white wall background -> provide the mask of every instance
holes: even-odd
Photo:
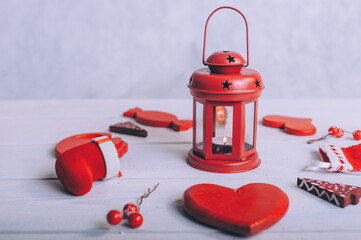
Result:
[[[186,85],[192,72],[198,68],[202,67],[201,58],[204,24],[209,14],[216,8],[223,5],[235,6],[245,14],[249,23],[250,37],[250,67],[259,71],[263,77],[266,87],[262,97],[298,97],[302,98],[317,97],[359,97],[361,90],[361,0],[305,0],[301,1],[281,0],[248,0],[230,1],[208,0],[99,0],[85,1],[63,0],[0,0],[0,99],[101,98],[189,98],[190,94]],[[218,50],[236,50],[244,55],[244,28],[240,17],[228,10],[223,10],[212,19],[209,31],[208,54]]]

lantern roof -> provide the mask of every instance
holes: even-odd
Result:
[[[189,82],[188,87],[190,88],[191,92],[195,92],[203,94],[239,95],[260,92],[264,87],[263,81],[261,75],[255,70],[249,68],[243,67],[238,73],[224,74],[213,73],[209,68],[202,68],[195,71],[192,75]]]

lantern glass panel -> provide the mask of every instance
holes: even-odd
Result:
[[[254,132],[255,112],[255,102],[253,102],[245,104],[245,144],[244,149],[245,147],[245,152],[250,150],[254,148]]]
[[[195,106],[196,118],[196,132],[195,130],[196,138],[195,136],[196,141],[196,145],[195,147],[201,152],[205,151],[204,150],[203,135],[203,104],[197,101],[196,102]]]
[[[212,154],[232,154],[232,144],[233,112],[233,106],[213,106],[213,124],[212,147]]]

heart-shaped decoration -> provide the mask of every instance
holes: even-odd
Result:
[[[183,208],[192,216],[196,219],[211,226],[232,232],[244,235],[251,235],[259,232],[273,225],[285,215],[289,205],[289,200],[286,194],[280,189],[273,185],[262,183],[252,183],[236,189],[232,189],[217,185],[211,184],[200,184],[192,186],[185,191],[183,197]]]
[[[312,123],[312,119],[306,118],[301,118],[289,117],[277,115],[269,115],[264,117],[262,121],[263,125],[270,127],[279,128],[284,128],[284,131],[290,134],[295,135],[302,136],[306,136],[315,134],[317,130],[316,128]]]

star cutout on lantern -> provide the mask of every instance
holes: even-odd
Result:
[[[190,85],[192,81],[192,77],[190,77],[189,83]]]
[[[236,57],[231,57],[230,54],[228,58],[225,58],[230,62],[228,63],[235,62],[234,58]]]
[[[260,87],[260,83],[257,78],[256,81],[254,83],[256,84],[256,88],[259,87]]]
[[[220,83],[223,85],[223,89],[227,88],[229,91],[229,86],[233,83],[228,83],[228,79],[227,81],[226,79],[224,83]]]

